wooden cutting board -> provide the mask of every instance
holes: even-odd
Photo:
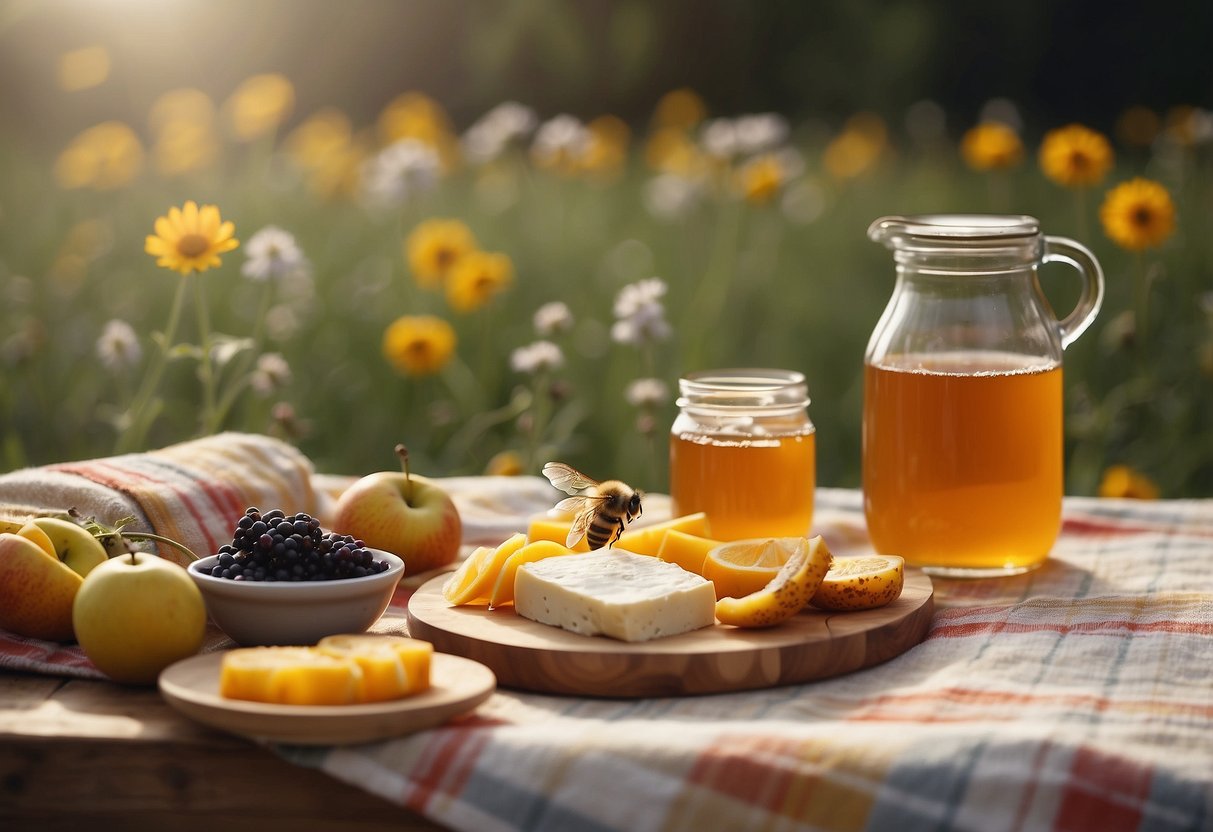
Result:
[[[491,610],[481,606],[451,606],[440,593],[446,574],[430,580],[415,592],[408,604],[410,634],[433,643],[436,650],[472,658],[492,668],[501,686],[547,693],[628,698],[716,693],[800,683],[840,675],[881,663],[904,652],[924,639],[933,615],[933,586],[927,574],[907,567],[904,590],[898,601],[877,610],[840,613],[807,611],[774,628],[746,630],[720,624],[681,635],[632,644],[601,636],[587,637],[521,618],[508,606]]]

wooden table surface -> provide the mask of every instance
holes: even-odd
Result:
[[[0,830],[80,828],[270,830],[279,829],[402,830],[435,830],[443,828],[412,812],[319,771],[294,765],[255,743],[196,724],[170,708],[155,688],[130,688],[106,682],[0,671]]]

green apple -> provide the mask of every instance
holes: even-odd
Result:
[[[0,628],[27,637],[56,641],[71,641],[73,637],[72,614],[73,602],[82,584],[82,577],[48,553],[38,543],[26,536],[10,533],[0,533]]]
[[[53,517],[36,517],[32,522],[43,531],[53,546],[58,559],[82,577],[87,576],[95,567],[108,560],[108,555],[103,545],[90,533],[80,525],[71,521]]]
[[[72,620],[77,640],[85,653],[100,670],[115,681],[131,684],[153,684],[164,667],[199,652],[205,636],[207,613],[202,594],[182,567],[148,552],[133,552],[109,559],[92,570],[79,589],[72,610]]]
[[[407,575],[412,575],[450,564],[457,558],[462,541],[462,523],[458,510],[449,495],[432,481],[409,475],[407,451],[401,444],[395,450],[402,462],[402,472],[377,472],[357,480],[338,497],[332,526],[334,531],[361,539],[367,546],[391,552],[404,560]]]

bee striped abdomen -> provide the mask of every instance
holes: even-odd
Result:
[[[595,513],[587,530],[586,536],[589,547],[592,550],[604,547],[619,530],[619,519],[603,513]]]

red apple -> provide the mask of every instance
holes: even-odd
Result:
[[[408,471],[407,451],[402,444],[395,448],[402,461],[403,472],[380,472],[368,475],[356,481],[339,496],[332,525],[333,531],[360,539],[368,546],[396,554],[404,560],[406,575],[412,575],[450,564],[457,558],[462,540],[462,522],[456,506],[448,494],[432,481],[410,475]]]

